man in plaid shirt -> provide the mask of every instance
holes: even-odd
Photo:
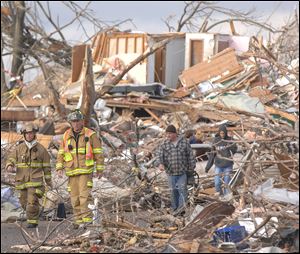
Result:
[[[159,159],[160,163],[159,168],[161,171],[165,170],[168,176],[169,187],[171,190],[171,202],[172,208],[175,214],[178,212],[183,210],[187,201],[187,171],[193,171],[196,166],[196,161],[191,147],[188,141],[185,137],[177,135],[176,129],[173,125],[169,125],[166,129],[166,133],[167,139],[163,143],[159,149]]]

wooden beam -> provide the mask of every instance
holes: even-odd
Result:
[[[144,110],[148,113],[156,120],[160,123],[161,123],[161,121],[158,116],[157,116],[149,109],[145,108]]]
[[[234,20],[230,20],[230,26],[232,35],[238,35],[238,33],[236,33],[235,27],[233,21]]]
[[[19,111],[13,110],[1,110],[1,121],[31,121],[36,119],[34,111],[22,110],[17,110]]]
[[[162,111],[170,112],[183,111],[187,111],[189,107],[188,106],[181,103],[172,102],[166,101],[161,101],[153,99],[148,99],[148,101],[143,103],[132,102],[126,101],[118,101],[113,99],[105,98],[103,99],[107,102],[107,106],[114,107],[128,108],[135,109],[143,109],[147,108],[150,109],[154,109]]]
[[[210,59],[199,63],[183,71],[179,78],[183,86],[189,88],[202,82],[208,80],[212,78],[219,77],[219,80],[228,76],[241,72],[244,68],[238,61],[236,55],[235,50],[231,48],[228,48],[215,55]]]
[[[276,109],[265,105],[265,110],[269,113],[273,115],[278,115],[293,122],[295,122],[300,119],[296,116],[292,114]]]

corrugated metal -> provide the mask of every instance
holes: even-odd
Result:
[[[264,174],[265,177],[267,178],[276,177],[280,176],[280,172],[277,166],[272,166],[274,167],[270,167],[263,170]]]

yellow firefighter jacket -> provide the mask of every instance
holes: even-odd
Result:
[[[82,131],[79,134],[76,140],[74,135],[72,129],[68,129],[63,135],[62,140],[58,153],[56,166],[56,170],[60,170],[64,169],[67,176],[72,176],[86,174],[91,174],[94,169],[95,164],[96,166],[96,170],[100,171],[104,170],[104,163],[103,150],[101,146],[101,142],[94,131],[88,128],[84,127]]]
[[[30,150],[24,141],[23,143],[18,144],[16,149],[10,154],[7,160],[6,166],[11,165],[17,167],[16,178],[16,189],[22,190],[31,187],[39,187],[44,185],[44,178],[48,185],[51,185],[51,176],[50,157],[47,151],[41,144],[37,142]]]

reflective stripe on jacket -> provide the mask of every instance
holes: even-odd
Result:
[[[47,184],[51,184],[51,176],[50,157],[47,151],[41,144],[37,142],[30,150],[24,142],[16,146],[18,147],[10,154],[7,160],[6,166],[11,165],[16,167],[16,189],[23,189],[31,187],[39,187],[44,185],[44,179]]]
[[[96,170],[103,170],[104,159],[103,156],[103,150],[101,146],[101,142],[94,131],[88,128],[84,127],[82,131],[79,133],[78,138],[77,144],[72,130],[70,128],[64,133],[57,157],[56,170],[65,169],[67,176],[72,176],[84,174],[92,174],[93,170],[96,163]]]
[[[70,129],[65,132],[63,136],[64,157],[64,160],[67,162],[73,160],[72,154],[80,153],[81,154],[85,154],[85,160],[86,166],[90,166],[94,165],[93,154],[90,138],[95,133],[93,130],[83,127],[85,142],[85,147],[83,148],[72,149],[71,152],[69,147],[71,146],[72,130]]]

